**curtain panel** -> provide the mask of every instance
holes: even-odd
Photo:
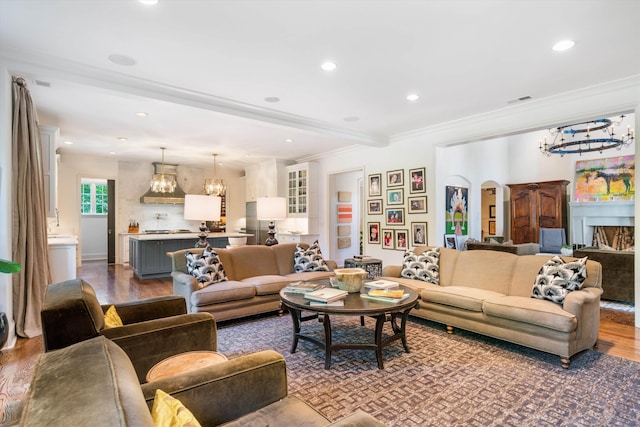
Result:
[[[45,200],[43,162],[38,132],[36,111],[24,79],[14,76],[12,80],[13,104],[12,133],[12,162],[14,195],[13,204],[13,260],[22,265],[22,271],[13,275],[13,306],[17,335],[30,338],[42,334],[40,315],[45,289],[51,278],[48,255],[46,204]]]

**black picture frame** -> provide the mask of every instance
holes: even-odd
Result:
[[[368,200],[367,205],[367,213],[370,215],[381,215],[383,212],[383,200],[381,199],[371,199],[373,200]]]
[[[385,213],[386,225],[405,225],[405,208],[399,208],[395,207],[393,208],[386,208]]]
[[[423,196],[408,197],[408,214],[423,213],[427,213],[427,195]]]
[[[387,179],[387,187],[400,187],[404,186],[404,169],[397,169],[399,170],[386,171]]]
[[[382,196],[382,191],[381,174],[370,174],[368,177],[368,196]]]
[[[489,235],[495,235],[496,233],[496,221],[490,221],[488,222],[489,228]]]
[[[422,167],[422,168],[409,169],[410,190],[410,194],[422,193],[426,192],[426,181],[425,176],[426,172],[426,168]]]
[[[496,213],[495,210],[496,206],[494,205],[489,205],[489,218],[495,218]]]
[[[387,196],[386,201],[387,205],[404,205],[404,188],[392,188],[387,190]]]

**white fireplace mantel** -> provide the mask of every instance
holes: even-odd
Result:
[[[594,226],[634,226],[635,212],[635,201],[629,201],[586,202],[575,202],[569,203],[570,209],[572,243],[577,244],[591,245],[593,237],[593,232]]]

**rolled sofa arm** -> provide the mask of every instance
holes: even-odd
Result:
[[[145,384],[141,387],[149,408],[152,407],[156,390],[160,389],[178,399],[190,410],[201,425],[218,425],[238,418],[285,398],[287,394],[286,362],[283,356],[271,349],[241,356],[215,365]]]
[[[195,277],[189,274],[185,273],[181,271],[173,271],[171,274],[173,281],[173,294],[181,296],[185,299],[188,311],[191,312],[191,294],[195,291],[199,289],[197,281]]]
[[[392,266],[387,266],[383,267],[382,274],[382,276],[387,277],[401,277],[402,266],[396,265],[390,265]]]
[[[123,349],[133,364],[140,383],[146,382],[146,373],[157,363],[171,356],[184,352],[201,350],[216,351],[217,347],[217,334],[215,318],[211,313],[196,313],[175,316],[102,330],[102,335],[111,340]]]
[[[584,305],[593,304],[597,304],[599,309],[600,296],[602,295],[603,291],[602,289],[594,287],[587,287],[577,291],[569,292],[566,297],[563,304],[563,309],[579,318],[581,317]]]

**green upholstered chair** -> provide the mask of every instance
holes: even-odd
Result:
[[[201,313],[187,314],[185,299],[179,296],[166,296],[115,304],[116,310],[124,326],[105,328],[104,314],[111,305],[101,305],[98,301],[94,289],[81,278],[48,285],[45,295],[41,315],[45,351],[60,349],[76,343],[102,335],[110,339],[123,348],[134,363],[135,369],[142,383],[148,370],[158,362],[170,356],[188,351],[203,350],[215,351],[217,347],[216,328],[215,318],[209,313]]]

